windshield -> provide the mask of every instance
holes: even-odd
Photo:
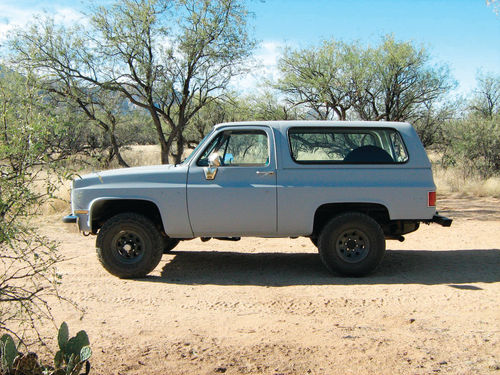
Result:
[[[213,128],[199,143],[186,159],[185,159],[179,164],[183,165],[187,165],[191,160],[193,158],[197,151],[200,147],[213,132]]]

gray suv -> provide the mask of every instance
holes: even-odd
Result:
[[[75,222],[83,233],[97,235],[96,245],[99,260],[110,273],[122,278],[143,277],[157,266],[163,253],[172,250],[180,241],[200,237],[205,241],[211,238],[237,240],[244,236],[273,237],[309,237],[318,248],[321,259],[330,271],[348,276],[362,276],[374,270],[384,257],[386,239],[404,240],[403,235],[417,230],[421,223],[435,222],[450,227],[452,220],[436,214],[436,196],[430,162],[414,129],[407,123],[384,122],[285,121],[268,122],[221,123],[215,127],[182,164],[151,166],[113,170],[90,174],[74,180],[72,188],[72,213],[64,218],[64,222]]]

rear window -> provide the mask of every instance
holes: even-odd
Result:
[[[291,156],[296,163],[315,164],[338,163],[343,164],[391,164],[404,163],[408,161],[408,154],[401,136],[395,129],[385,128],[325,128],[297,127],[289,129],[288,133]]]

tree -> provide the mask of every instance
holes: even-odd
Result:
[[[69,108],[74,112],[79,112],[105,133],[109,143],[109,161],[116,156],[121,166],[128,166],[120,154],[118,141],[115,134],[115,129],[120,120],[120,104],[123,100],[118,95],[98,88],[89,77],[96,78],[92,68],[102,62],[85,46],[86,39],[82,39],[83,31],[78,25],[71,29],[56,26],[51,19],[37,19],[36,23],[26,30],[18,30],[16,36],[11,42],[11,47],[18,53],[11,59],[13,67],[35,72],[39,76],[37,82],[40,86],[41,93],[50,98],[56,106]]]
[[[231,121],[235,111],[234,103],[226,100],[212,100],[204,106],[195,114],[184,132],[185,143],[188,147],[193,148],[206,136],[214,125],[219,123]]]
[[[426,148],[432,145],[442,143],[445,136],[443,127],[449,122],[456,119],[459,111],[459,106],[458,102],[451,101],[443,103],[433,101],[429,101],[422,104],[412,121],[412,123],[424,146]]]
[[[77,83],[69,84],[65,86],[53,83],[54,84],[42,86],[47,92],[53,96],[53,102],[62,107],[66,106],[74,111],[79,111],[90,120],[91,123],[102,129],[108,141],[103,144],[108,144],[108,154],[105,164],[109,164],[115,157],[121,167],[129,167],[128,163],[123,159],[120,150],[120,142],[117,137],[116,132],[117,126],[124,121],[125,115],[121,113],[122,109],[123,99],[115,93],[102,90],[94,87],[82,88]]]
[[[494,115],[500,113],[500,75],[495,75],[492,73],[481,73],[476,76],[477,88],[473,93],[469,108],[475,113],[485,118],[491,119]]]
[[[447,166],[450,165],[459,167],[462,172],[464,179],[470,177],[479,176],[485,179],[497,175],[500,170],[500,115],[496,115],[491,118],[484,118],[478,115],[472,114],[466,118],[450,122],[446,124],[447,128],[445,132],[443,165]]]
[[[40,234],[30,226],[29,217],[34,214],[43,203],[53,195],[61,172],[57,164],[68,156],[69,151],[62,148],[59,142],[54,140],[64,129],[46,105],[40,95],[33,75],[24,76],[2,68],[0,72],[0,196],[0,329],[9,330],[23,324],[31,329],[39,319],[50,317],[50,310],[46,301],[49,295],[57,295],[57,277],[55,266],[61,259],[55,244]]]
[[[254,120],[259,121],[286,120],[297,119],[299,115],[298,111],[285,103],[280,103],[275,94],[269,91],[266,91],[260,94],[240,97],[233,93],[228,93],[224,99],[213,100],[198,111],[186,129],[184,133],[188,147],[195,147],[211,129],[216,124],[225,122],[244,121]]]
[[[283,76],[276,86],[285,96],[289,102],[295,105],[304,105],[319,119],[336,118],[342,120],[349,118],[359,118],[363,120],[372,120],[403,121],[415,119],[423,106],[435,103],[454,86],[446,66],[430,66],[428,53],[422,48],[418,49],[408,42],[396,42],[392,36],[386,36],[378,47],[361,48],[357,43],[324,42],[322,46],[297,51],[287,50],[280,61],[279,66]]]
[[[97,8],[91,14],[89,30],[50,27],[51,21],[38,22],[27,32],[18,32],[13,46],[18,53],[17,58],[35,69],[40,73],[61,77],[66,86],[79,85],[85,93],[92,93],[92,102],[97,92],[106,91],[117,93],[134,105],[147,111],[151,117],[161,148],[162,163],[167,163],[169,155],[173,155],[176,162],[181,161],[184,145],[183,132],[196,113],[207,104],[224,96],[226,88],[231,78],[244,71],[244,66],[255,44],[247,34],[247,12],[241,0],[125,0]]]
[[[346,120],[347,112],[352,107],[351,84],[352,70],[347,68],[351,65],[349,60],[350,56],[349,50],[354,47],[339,42],[332,41],[326,42],[320,47],[295,51],[287,48],[277,64],[282,76],[274,87],[285,95],[287,101],[293,106],[299,106],[303,105],[310,110],[313,117],[324,120],[336,117],[341,120]]]
[[[265,92],[255,95],[244,97],[238,101],[237,105],[240,109],[240,113],[239,120],[273,121],[286,120],[295,120],[300,118],[303,114],[294,106],[289,103],[280,101],[276,93],[269,91],[265,91]]]
[[[406,121],[415,119],[422,107],[438,100],[454,86],[446,66],[429,66],[430,57],[423,47],[418,49],[409,42],[396,42],[392,36],[386,36],[379,47],[367,49],[362,57],[364,69],[366,73],[364,80],[356,83],[356,96],[354,108],[361,119],[366,120]]]

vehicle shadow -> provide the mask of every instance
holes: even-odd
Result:
[[[172,252],[173,257],[164,265],[160,276],[150,276],[140,281],[188,285],[243,285],[266,286],[317,285],[360,285],[383,284],[423,284],[427,285],[448,284],[459,289],[477,290],[482,288],[460,285],[479,282],[491,283],[500,281],[500,249],[428,251],[414,250],[388,250],[380,267],[370,276],[359,278],[351,278],[330,274],[325,268],[316,253],[266,253],[248,254],[236,252],[178,251]]]

